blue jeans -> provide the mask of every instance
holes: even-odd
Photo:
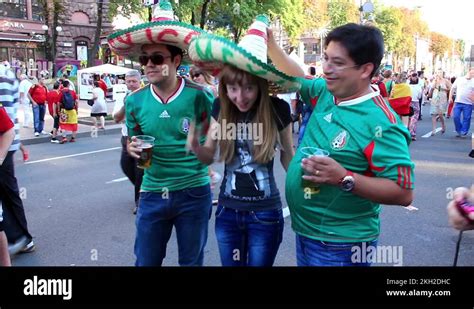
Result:
[[[360,261],[353,261],[352,257],[355,251],[353,248],[357,247],[362,248],[362,242],[346,242],[342,243],[321,241],[312,239],[301,235],[296,234],[296,244],[297,266],[370,266],[370,263],[366,262],[365,259]],[[376,246],[377,240],[365,243],[365,247]]]
[[[212,206],[210,186],[203,186],[165,193],[151,192],[141,192],[136,221],[137,232],[135,242],[136,266],[161,266],[162,262],[166,255],[166,247],[171,235],[173,226],[175,226],[178,245],[179,259],[179,266],[203,266],[204,248],[207,243],[209,214]]]
[[[215,231],[221,259],[222,266],[272,266],[281,242],[282,242],[284,221],[281,209],[275,210],[253,211],[242,211],[224,207],[219,205],[216,211],[216,218]]]
[[[32,107],[33,112],[34,124],[34,132],[40,133],[43,131],[44,127],[44,120],[46,109],[46,104],[36,104],[38,105]]]
[[[468,133],[470,126],[471,116],[473,108],[473,105],[471,104],[456,103],[454,107],[453,116],[455,127],[456,132],[461,135],[465,135]],[[462,122],[461,119],[461,113],[463,116]]]

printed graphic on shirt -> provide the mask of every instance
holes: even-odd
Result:
[[[254,162],[252,154],[252,140],[236,139],[236,155],[230,164],[227,165],[226,172],[226,182],[224,195],[227,197],[240,200],[251,201],[256,201],[266,199],[270,197],[270,193],[269,173],[267,165],[262,165]],[[246,132],[242,132],[241,136],[246,136]]]
[[[159,117],[162,118],[171,118],[171,117],[167,111],[168,110],[164,110],[160,115]]]

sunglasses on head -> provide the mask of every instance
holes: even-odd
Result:
[[[157,54],[147,55],[144,54],[139,56],[139,59],[138,59],[141,65],[146,66],[150,60],[154,65],[161,65],[163,64],[165,59],[167,58],[171,58],[171,54],[170,56],[164,56],[160,54]]]

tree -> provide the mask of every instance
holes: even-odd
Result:
[[[391,52],[395,51],[400,43],[402,35],[402,30],[403,26],[401,22],[401,11],[393,7],[379,7],[375,12],[375,18],[376,26],[380,29],[382,33],[384,38],[385,50]]]
[[[330,23],[328,11],[328,0],[304,0],[303,2],[304,10],[303,14],[304,26],[304,31],[314,36],[319,35],[319,31],[322,29],[327,29]]]
[[[102,30],[103,16],[103,7],[104,3],[103,0],[99,0],[96,4],[97,4],[97,15],[96,30],[94,36],[94,41],[91,47],[89,48],[88,53],[88,60],[87,67],[91,67],[95,65],[95,61],[97,58],[97,54],[99,49],[101,30]]]
[[[356,23],[359,21],[359,9],[352,0],[332,0],[328,2],[328,13],[330,21],[330,28],[332,29],[337,27],[351,22]]]
[[[283,27],[289,36],[289,40],[292,45],[296,45],[300,38],[305,28],[305,24],[304,7],[304,0],[294,0],[292,1],[286,1],[285,8],[281,15],[281,22]]]
[[[65,12],[64,1],[56,0],[49,1],[47,0],[38,0],[38,3],[42,9],[41,14],[44,20],[44,24],[48,26],[48,30],[45,34],[45,48],[46,52],[45,56],[48,61],[54,61],[56,55],[57,45],[56,43],[58,34],[56,30],[57,26],[64,21],[62,16],[65,16]]]
[[[435,58],[438,56],[442,57],[446,52],[451,52],[452,47],[453,45],[453,41],[448,37],[442,34],[436,32],[432,32],[431,35],[431,39],[430,50],[433,54]]]

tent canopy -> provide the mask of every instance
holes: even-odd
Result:
[[[127,73],[128,72],[133,70],[134,69],[126,68],[110,64],[104,64],[102,65],[96,66],[84,69],[78,71],[78,75],[82,73],[88,73],[107,74],[122,75]]]

